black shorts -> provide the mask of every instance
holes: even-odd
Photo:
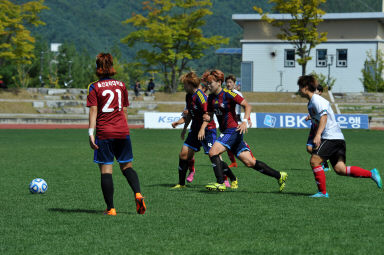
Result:
[[[313,151],[312,155],[313,154],[320,156],[325,161],[329,159],[331,163],[333,166],[340,160],[342,160],[345,164],[346,160],[346,144],[344,140],[332,140],[322,139],[319,147]]]

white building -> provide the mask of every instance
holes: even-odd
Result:
[[[331,77],[336,78],[336,82],[332,90],[334,92],[364,92],[364,87],[360,80],[367,56],[369,50],[374,56],[378,50],[384,50],[384,12],[375,13],[332,13],[326,14],[322,17],[324,21],[318,27],[319,32],[328,32],[327,41],[317,46],[311,53],[312,60],[307,63],[306,73],[308,74],[314,71],[328,76],[329,71]],[[242,76],[242,90],[247,91],[263,92],[286,91],[292,92],[297,91],[297,80],[301,73],[301,67],[295,60],[294,45],[288,42],[277,39],[276,35],[281,31],[261,19],[261,15],[255,14],[234,14],[231,18],[243,28],[241,78]],[[288,20],[292,18],[289,14],[272,14],[268,16],[277,20]]]

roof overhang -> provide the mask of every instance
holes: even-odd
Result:
[[[384,12],[364,12],[360,13],[356,12],[357,13],[327,13],[321,17],[324,21],[345,20],[377,20],[384,23]],[[240,25],[244,22],[251,21],[262,21],[262,15],[258,14],[233,14],[231,19]],[[291,20],[292,18],[291,14],[268,14],[268,17],[273,19],[280,20]]]

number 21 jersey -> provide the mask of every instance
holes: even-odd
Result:
[[[96,136],[100,139],[110,139],[114,138],[119,139],[125,139],[128,134],[129,136],[129,130],[126,117],[123,108],[129,106],[128,93],[125,84],[120,81],[108,78],[106,78],[93,83],[88,86],[87,107],[96,106],[98,110],[96,122]]]

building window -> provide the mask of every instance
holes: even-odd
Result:
[[[347,49],[337,49],[336,52],[336,67],[347,67]]]
[[[284,67],[295,67],[295,50],[291,49],[286,49],[285,52],[285,56]]]
[[[316,67],[327,67],[327,49],[317,49],[316,60]]]

